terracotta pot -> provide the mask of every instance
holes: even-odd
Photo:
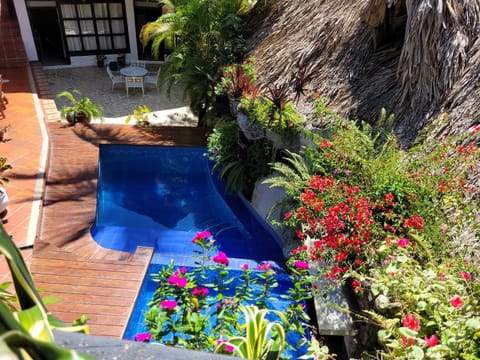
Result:
[[[77,113],[75,119],[76,121],[74,122],[79,122],[85,124],[90,124],[91,120],[91,116],[89,116],[83,113]]]

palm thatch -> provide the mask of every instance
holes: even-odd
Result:
[[[304,96],[298,98],[297,108],[309,119],[313,113],[313,104],[308,95],[315,92],[330,99],[329,107],[343,116],[353,119],[361,119],[373,124],[382,107],[396,116],[395,130],[404,146],[411,144],[422,129],[443,112],[449,112],[447,124],[434,130],[437,135],[462,132],[480,121],[480,94],[477,90],[480,86],[480,2],[476,0],[305,0],[301,1],[279,0],[272,3],[269,15],[261,20],[252,18],[257,30],[250,38],[249,47],[257,60],[255,66],[259,85],[264,88],[285,83],[293,84],[299,71],[304,71],[308,80]]]

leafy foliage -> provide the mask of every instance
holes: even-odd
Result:
[[[244,51],[244,41],[241,27],[242,21],[240,16],[246,13],[255,5],[256,1],[238,0],[219,1],[171,0],[165,3],[172,11],[163,15],[154,22],[148,23],[141,30],[140,39],[145,47],[151,40],[153,54],[158,57],[160,44],[165,40],[173,49],[173,53],[163,68],[160,76],[162,83],[166,82],[168,91],[174,83],[180,82],[184,86],[186,98],[190,101],[193,112],[202,118],[212,105],[214,101],[214,87],[221,75],[223,66],[234,63],[242,59]]]
[[[274,159],[275,153],[270,144],[266,141],[259,141],[251,142],[244,138],[239,129],[237,123],[232,121],[218,123],[208,138],[209,158],[215,162],[213,170],[218,171],[218,175],[225,180],[228,189],[242,192],[249,198],[255,181],[260,178],[269,174],[270,170],[269,163]]]
[[[287,347],[292,349],[305,343],[308,336],[307,328],[309,319],[303,308],[304,301],[312,297],[311,277],[308,273],[308,263],[289,261],[290,277],[293,285],[283,297],[288,303],[286,311],[282,312],[270,310],[266,307],[274,300],[271,290],[279,286],[272,263],[260,263],[256,269],[250,269],[247,263],[241,266],[241,274],[230,272],[228,255],[216,249],[214,240],[208,231],[198,232],[191,242],[198,246],[194,253],[197,267],[189,269],[184,267],[174,268],[173,262],[152,277],[159,284],[144,316],[151,338],[171,346],[180,346],[190,349],[219,352],[252,359],[278,359]],[[285,337],[287,331],[296,333],[300,342],[296,344],[289,344]]]
[[[53,328],[67,331],[88,332],[88,328],[83,324],[76,326],[68,327],[48,312],[44,303],[36,289],[30,273],[19,250],[0,224],[0,252],[4,255],[10,270],[16,294],[9,294],[6,290],[6,286],[2,285],[2,295],[0,299],[0,346],[2,354],[14,356],[19,359],[92,359],[88,356],[76,353],[75,351],[60,347],[54,343]]]

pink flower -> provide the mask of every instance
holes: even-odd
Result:
[[[151,340],[152,336],[150,333],[139,333],[134,336],[134,340],[138,342],[149,342]]]
[[[211,235],[212,234],[208,231],[203,231],[201,232],[197,232],[196,236],[192,239],[192,243],[203,243],[205,239],[210,237]]]
[[[187,284],[187,279],[182,277],[180,277],[179,278],[178,273],[174,273],[170,278],[169,276],[168,280],[167,280],[169,284],[176,285],[180,288],[184,288]]]
[[[295,260],[294,265],[297,269],[304,270],[308,269],[309,268],[309,264],[307,262],[301,261],[296,261]]]
[[[163,309],[170,310],[170,311],[174,309],[177,305],[177,302],[174,300],[165,300],[161,302],[161,305]]]
[[[458,296],[451,299],[450,300],[450,304],[455,308],[461,307],[463,306],[463,302],[461,298],[461,297]]]
[[[230,345],[226,344],[223,348],[222,350],[223,350],[227,353],[233,353],[234,348]],[[217,346],[218,346],[224,343],[227,343],[227,340],[221,339],[222,340],[217,340]]]
[[[470,280],[471,278],[471,274],[467,272],[462,272],[464,271],[460,272],[461,277],[466,280]]]
[[[200,287],[199,286],[193,289],[192,290],[192,295],[202,298],[206,296],[209,292],[208,288]]]
[[[433,347],[437,345],[438,343],[438,338],[434,334],[429,337],[425,336],[424,339],[427,344],[429,347]]]
[[[409,240],[405,238],[400,238],[402,239],[397,240],[397,245],[398,247],[402,247],[403,248],[408,246],[409,242]]]
[[[212,259],[215,263],[222,264],[226,266],[230,265],[229,264],[229,260],[227,256],[224,252],[220,251],[219,251],[217,255],[212,258],[214,259]]]
[[[286,220],[290,218],[291,218],[292,214],[292,212],[291,211],[287,211],[289,212],[285,213],[285,218]]]
[[[242,265],[241,268],[243,270],[248,270],[249,268],[249,264],[246,263]]]
[[[270,268],[271,270],[272,264],[268,262],[265,263],[260,264],[257,266],[257,270],[264,271],[268,271]]]
[[[418,332],[420,329],[420,321],[413,315],[409,313],[408,313],[402,322],[403,326],[404,326],[414,331]]]
[[[185,267],[181,267],[178,269],[178,273],[184,274],[187,273],[188,269]]]

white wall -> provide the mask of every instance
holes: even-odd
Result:
[[[135,0],[125,0],[125,5],[127,20],[127,25],[129,40],[130,49],[130,53],[126,55],[126,62],[128,63],[133,62],[138,60],[137,41],[139,41],[136,34],[135,27],[134,1]]]
[[[21,0],[14,0],[14,4],[18,22],[27,57],[29,61],[38,61],[38,56],[35,45],[33,37],[32,31],[28,17],[25,1]]]
[[[31,61],[38,61],[39,59],[36,49],[29,20],[25,1],[21,0],[14,0],[14,3],[18,21],[20,27],[22,39],[24,44],[28,60]],[[129,39],[130,53],[126,54],[126,62],[128,63],[133,62],[138,60],[137,43],[138,39],[135,30],[134,0],[125,0],[125,8],[127,19],[127,30]],[[58,67],[72,67],[91,66],[96,65],[96,56],[73,56],[71,59],[71,65],[63,65]],[[108,58],[114,59],[117,55],[113,54],[108,56]]]

